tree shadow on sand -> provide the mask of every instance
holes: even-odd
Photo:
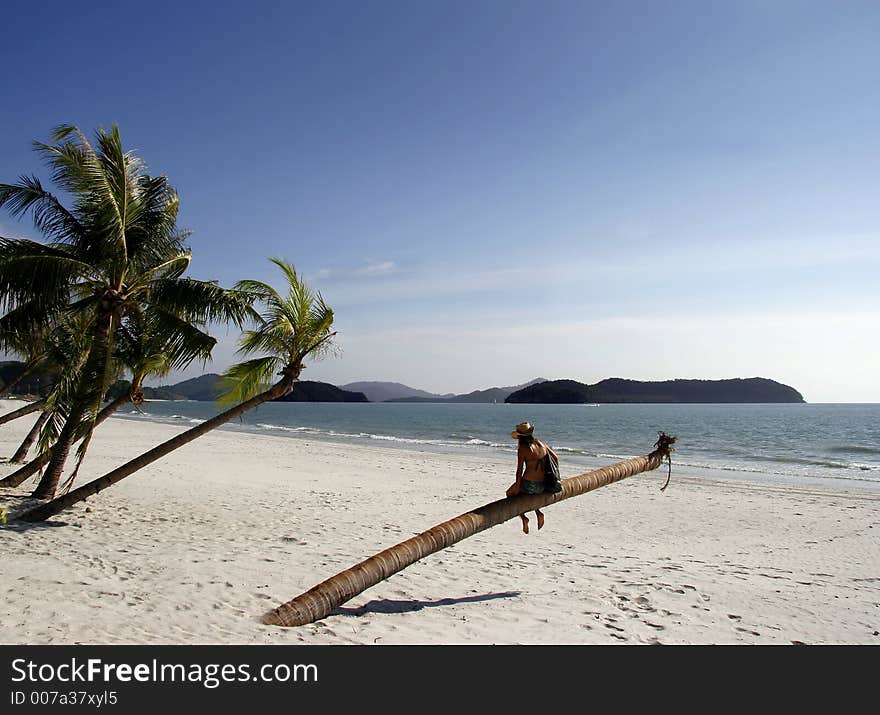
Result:
[[[32,523],[15,521],[17,516],[42,502],[27,495],[6,494],[0,491],[0,507],[5,509],[6,524],[0,524],[0,529],[19,532],[30,531],[33,527],[40,526],[39,522]],[[50,528],[68,526],[68,522],[57,520],[42,522],[42,528]]]
[[[376,599],[356,608],[340,607],[333,611],[331,615],[361,616],[370,613],[380,613],[393,614],[419,611],[429,607],[447,606],[464,603],[487,601],[503,598],[511,598],[519,596],[522,592],[516,591],[510,591],[457,598],[447,598],[431,601]]]

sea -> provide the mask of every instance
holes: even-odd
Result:
[[[563,477],[650,452],[660,431],[677,436],[672,461],[672,480],[676,474],[764,483],[880,490],[880,404],[635,404],[567,405],[289,402],[265,404],[221,428],[290,438],[362,444],[378,444],[405,450],[450,453],[510,459],[512,471],[517,447],[510,434],[517,423],[528,421],[535,425],[535,436],[551,445],[560,457]],[[215,403],[191,401],[146,401],[140,411],[125,407],[117,417],[186,426],[198,424],[220,412]]]

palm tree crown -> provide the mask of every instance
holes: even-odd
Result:
[[[246,295],[224,289],[214,283],[183,278],[192,257],[184,242],[188,234],[176,228],[179,199],[164,177],[149,176],[141,159],[123,149],[118,127],[98,131],[95,146],[76,126],[61,126],[54,132],[54,144],[35,143],[36,150],[46,159],[54,183],[72,198],[69,209],[35,177],[23,177],[15,184],[0,184],[0,204],[17,217],[30,212],[35,224],[47,239],[47,243],[0,237],[0,307],[10,309],[0,327],[0,343],[4,331],[20,333],[28,328],[35,329],[60,316],[86,319],[91,331],[90,347],[72,395],[68,420],[46,473],[56,482],[72,439],[89,435],[102,401],[114,376],[114,337],[128,314],[138,310],[149,311],[153,332],[167,342],[195,343],[178,358],[182,361],[201,354],[206,340],[214,340],[200,329],[211,321],[232,321],[240,325],[253,314]],[[55,491],[51,485],[38,490],[40,497]]]
[[[230,367],[224,375],[225,394],[220,399],[226,403],[236,403],[245,401],[271,384],[275,375],[285,375],[297,380],[303,367],[303,360],[308,356],[319,359],[331,351],[335,332],[331,332],[334,316],[333,310],[326,304],[321,294],[313,291],[297,273],[293,265],[279,258],[271,258],[272,262],[282,270],[288,286],[286,298],[268,284],[254,280],[239,281],[234,289],[247,294],[264,307],[257,320],[254,328],[244,331],[239,341],[239,355],[265,354],[260,357],[244,361]]]
[[[224,399],[238,404],[168,440],[104,475],[19,517],[27,522],[43,520],[103,490],[216,428],[271,400],[279,399],[292,391],[304,366],[303,360],[310,356],[319,357],[329,351],[335,332],[331,332],[333,312],[325,303],[321,295],[309,289],[292,265],[280,259],[271,259],[283,272],[288,284],[287,296],[283,297],[269,285],[258,281],[244,281],[237,284],[236,289],[259,301],[264,307],[264,312],[255,316],[256,326],[242,335],[240,352],[244,355],[263,352],[263,356],[234,365],[225,374],[227,393]],[[276,371],[281,376],[274,384],[270,384]]]

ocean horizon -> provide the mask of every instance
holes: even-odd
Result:
[[[274,402],[263,405],[223,428],[285,437],[360,444],[374,444],[414,451],[449,452],[515,459],[515,444],[509,433],[518,422],[528,421],[536,425],[536,436],[553,446],[561,458],[564,476],[574,470],[584,471],[649,452],[661,430],[678,437],[673,458],[673,478],[678,474],[769,483],[844,488],[880,489],[880,403],[526,405],[519,404]],[[214,402],[151,400],[139,411],[129,406],[120,411],[118,418],[195,426],[221,411]]]

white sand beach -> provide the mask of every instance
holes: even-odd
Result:
[[[261,614],[363,559],[443,521],[502,496],[513,479],[513,460],[411,451],[217,430],[47,523],[0,528],[3,602],[0,606],[0,643],[9,644],[748,644],[880,644],[880,492],[785,487],[677,476],[662,494],[665,470],[640,475],[546,508],[546,528],[524,535],[516,518],[426,558],[350,601],[322,621],[293,629],[260,624]],[[85,483],[185,428],[113,417],[97,432],[78,483]],[[10,456],[31,424],[30,416],[0,427],[0,455]],[[15,514],[33,488],[34,481],[0,493],[0,503]],[[0,401],[0,414],[23,404],[19,401]],[[1,464],[0,476],[12,473],[14,465]],[[576,473],[562,462],[563,477]]]

